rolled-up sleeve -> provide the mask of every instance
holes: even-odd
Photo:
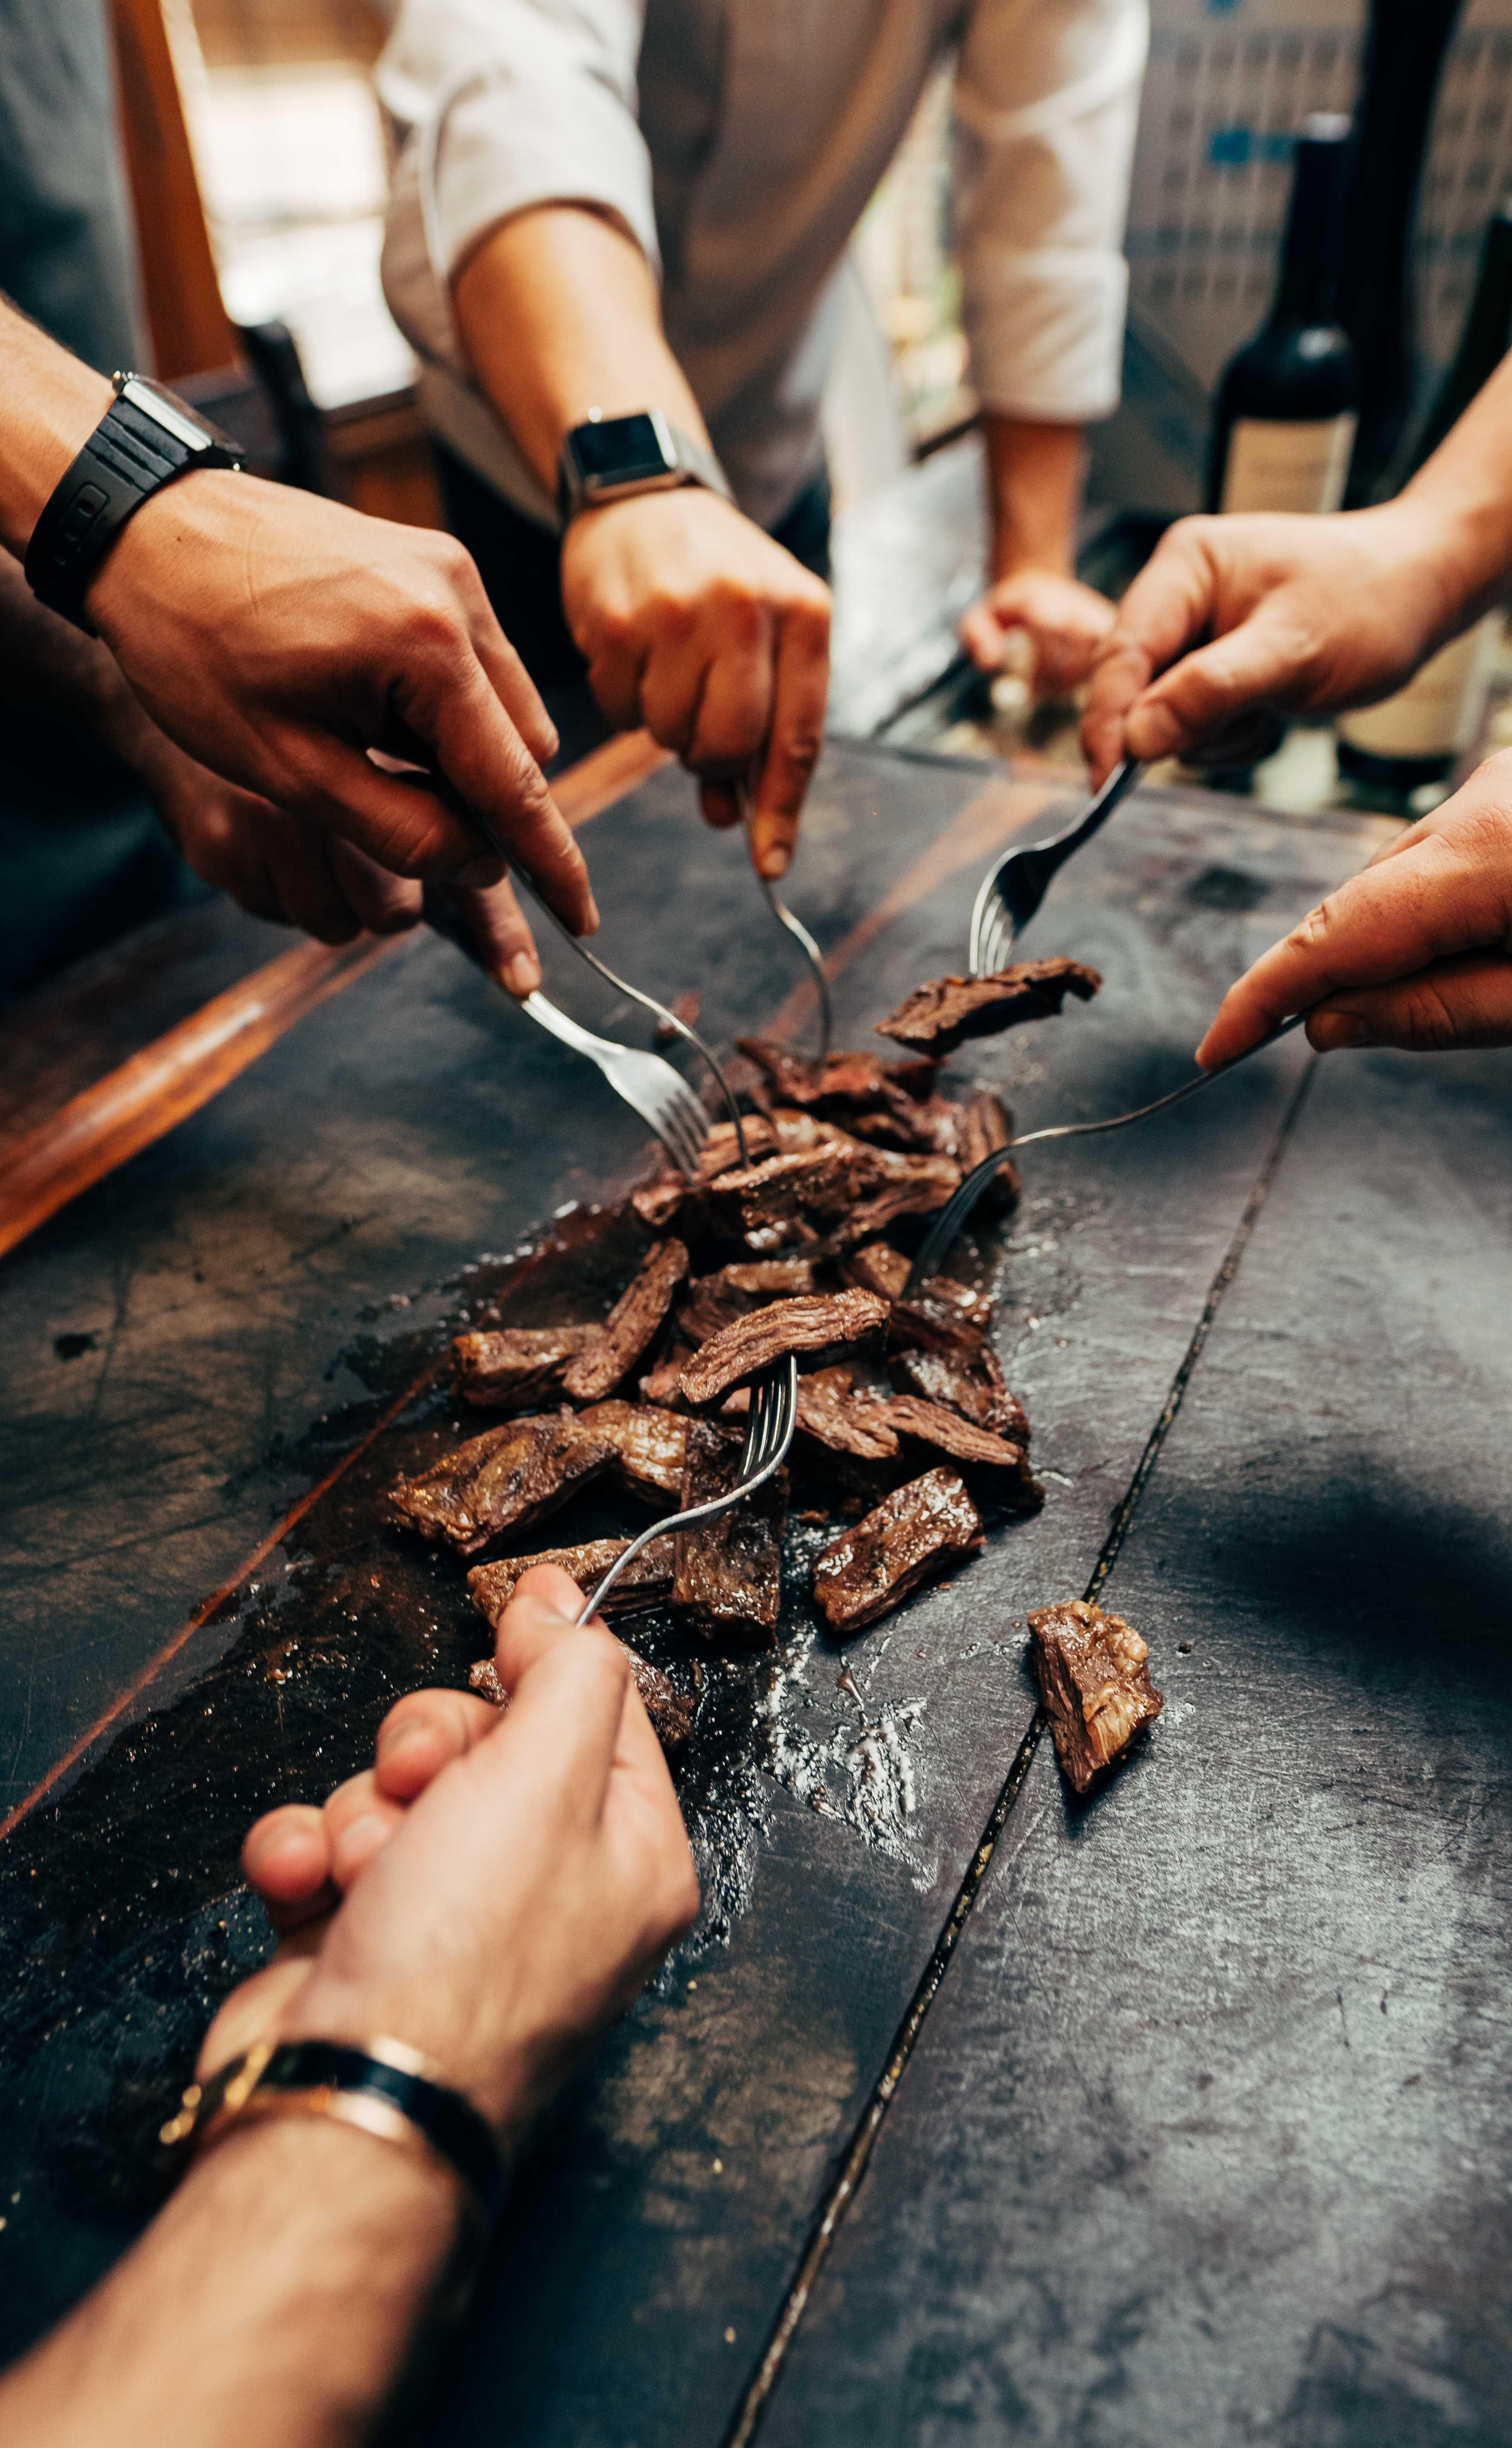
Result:
[[[1146,0],[978,0],[968,14],[957,72],[955,101],[955,224],[973,386],[988,412],[1075,423],[1107,414],[1118,404],[1128,277],[1122,246],[1148,29]]]
[[[395,318],[425,355],[456,363],[457,347],[447,285],[455,268],[490,229],[526,208],[550,202],[579,203],[611,215],[658,263],[650,161],[637,120],[637,72],[645,0],[404,0],[376,72],[379,95],[399,145],[384,251],[383,284]]]

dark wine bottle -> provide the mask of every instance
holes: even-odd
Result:
[[[1343,716],[1338,726],[1339,768],[1353,779],[1399,796],[1448,775],[1460,753],[1469,746],[1482,705],[1498,615],[1491,615],[1442,647],[1392,698]],[[1457,353],[1415,438],[1404,481],[1433,454],[1501,363],[1512,342],[1512,198],[1500,205],[1485,232],[1476,286]]]
[[[1306,119],[1296,141],[1292,187],[1276,289],[1267,321],[1225,368],[1216,395],[1209,470],[1208,504],[1213,510],[1325,511],[1338,508],[1343,499],[1357,415],[1353,351],[1336,314],[1346,198],[1351,160],[1349,120],[1330,113]]]

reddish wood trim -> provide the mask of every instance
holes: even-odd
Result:
[[[230,366],[237,357],[235,335],[222,302],[181,99],[159,0],[112,0],[124,146],[135,210],[144,299],[158,375],[168,381]]]
[[[0,1257],[71,1201],[210,1100],[309,1012],[414,938],[364,939],[335,949],[306,942],[266,964],[101,1079],[7,1148],[0,1188]],[[578,830],[660,767],[668,756],[641,731],[614,738],[556,778],[553,796],[569,825]]]
[[[132,1680],[0,1823],[0,1841],[4,1840],[131,1705],[220,1607],[231,1599],[252,1573],[401,1414],[428,1387],[450,1363],[450,1351],[435,1359],[385,1411],[367,1433],[314,1487],[307,1491],[234,1572],[159,1649]]]

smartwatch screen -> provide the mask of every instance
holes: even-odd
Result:
[[[589,489],[597,484],[630,485],[649,482],[675,472],[666,453],[656,420],[646,411],[578,426],[571,434],[571,448],[584,484]]]

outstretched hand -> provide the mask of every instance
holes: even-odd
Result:
[[[1483,764],[1457,794],[1403,833],[1259,959],[1230,990],[1196,1053],[1203,1068],[1215,1068],[1241,1055],[1291,1013],[1309,1011],[1309,1041],[1321,1051],[1383,1044],[1423,1051],[1512,1043],[1512,752],[1503,752]]]

